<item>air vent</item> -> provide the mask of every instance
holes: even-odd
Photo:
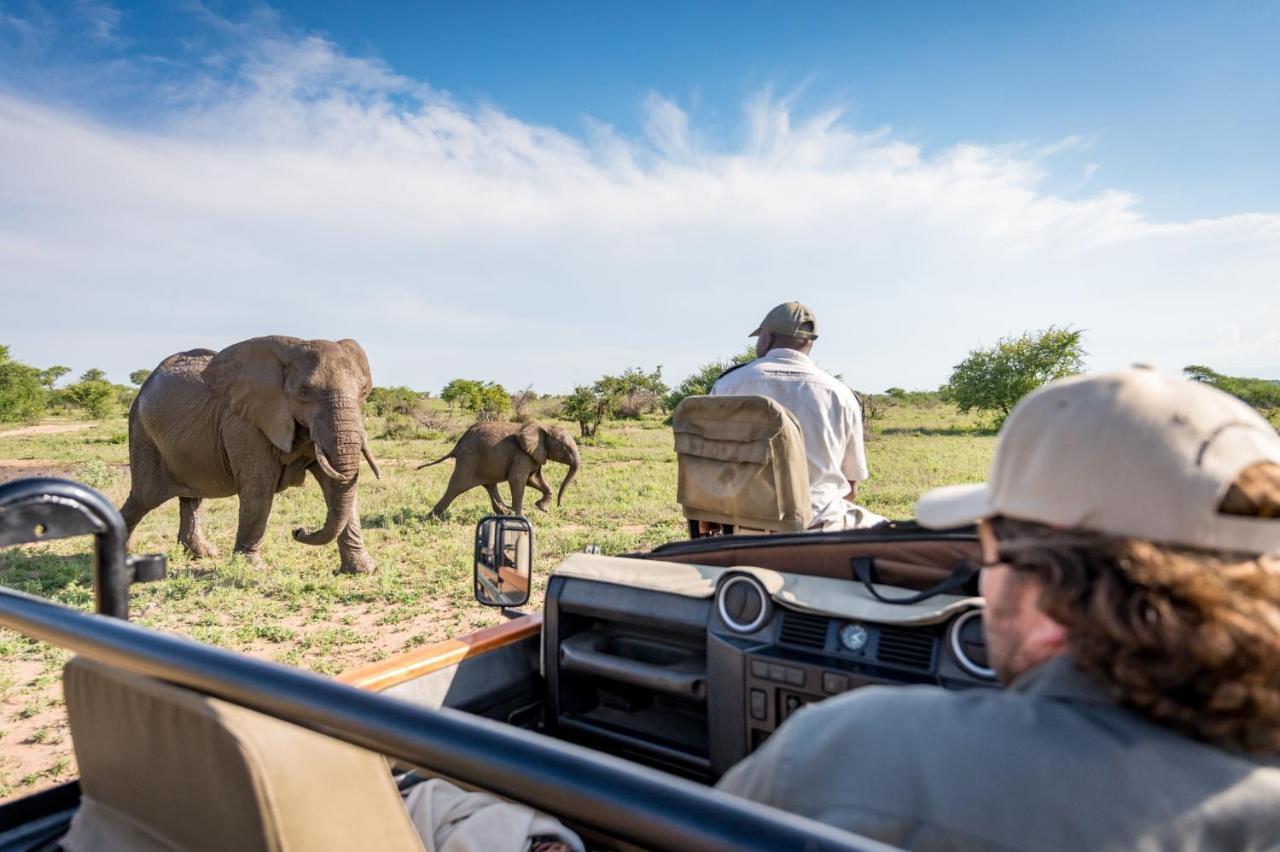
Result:
[[[770,619],[772,612],[769,595],[759,580],[748,574],[736,574],[724,581],[718,590],[717,605],[721,619],[726,626],[737,633],[750,633],[758,629]]]
[[[996,676],[989,663],[981,610],[974,609],[964,613],[953,621],[950,632],[950,645],[953,656],[957,662],[967,673],[986,680],[994,680]]]
[[[935,637],[927,631],[887,627],[880,627],[877,657],[878,662],[932,672],[934,659]]]
[[[828,618],[788,610],[784,610],[779,636],[779,643],[809,648],[825,649],[829,622]]]

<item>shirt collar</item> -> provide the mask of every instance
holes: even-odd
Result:
[[[1079,670],[1070,654],[1061,654],[1028,670],[1015,679],[1008,687],[1010,691],[1041,697],[1088,703],[1113,705],[1117,703],[1101,681]]]
[[[808,355],[800,351],[786,348],[774,348],[759,359],[774,362],[785,362],[798,363],[811,366],[813,362]]]

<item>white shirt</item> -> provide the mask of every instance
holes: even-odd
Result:
[[[850,489],[849,483],[869,478],[865,455],[861,409],[852,390],[817,367],[808,356],[795,350],[779,348],[720,377],[710,392],[714,395],[760,395],[770,398],[790,411],[797,419],[804,437],[810,483],[813,526],[829,523],[842,516],[851,508],[845,497]]]

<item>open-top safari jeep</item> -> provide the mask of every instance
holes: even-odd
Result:
[[[399,807],[398,788],[435,775],[554,814],[597,849],[871,849],[883,846],[821,824],[717,792],[709,784],[760,745],[798,707],[868,684],[937,684],[951,688],[993,687],[971,575],[955,566],[977,555],[971,531],[929,532],[910,524],[838,533],[774,532],[701,537],[626,556],[571,554],[549,578],[542,613],[514,612],[528,597],[533,547],[531,526],[522,517],[486,518],[477,530],[475,589],[482,603],[507,607],[509,622],[346,673],[332,680],[128,624],[129,585],[141,575],[164,572],[154,561],[126,559],[121,517],[97,492],[62,480],[25,480],[0,486],[0,546],[84,534],[94,535],[97,615],[86,615],[12,590],[0,590],[0,625],[75,651],[63,680],[81,779],[0,807],[0,848],[53,849],[78,808],[90,807],[181,848],[422,848]]]

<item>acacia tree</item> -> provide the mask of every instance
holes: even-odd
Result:
[[[130,382],[140,388],[150,375],[151,371],[147,369],[138,369],[130,373],[129,378]]]
[[[39,379],[41,383],[47,391],[52,392],[57,381],[63,376],[70,373],[70,368],[63,365],[55,365],[39,371]]]
[[[1280,417],[1280,380],[1227,376],[1203,365],[1191,365],[1183,368],[1183,373],[1190,379],[1210,385],[1235,396],[1258,410],[1265,416],[1274,421]]]
[[[1001,338],[994,347],[973,350],[963,361],[955,366],[948,382],[943,388],[945,397],[956,405],[961,412],[975,410],[995,414],[994,427],[999,428],[1015,404],[1024,396],[1048,381],[1083,371],[1085,353],[1081,344],[1083,331],[1052,326],[1044,330],[1025,333],[1018,337]]]

